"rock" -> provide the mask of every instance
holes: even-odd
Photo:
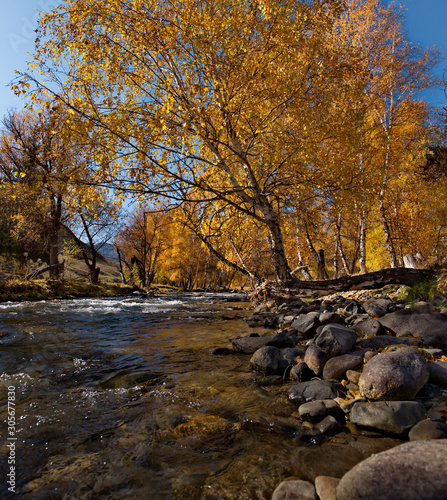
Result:
[[[340,408],[337,402],[332,399],[326,400],[316,400],[300,405],[298,412],[299,415],[302,420],[313,423],[318,422],[325,418],[328,414],[335,417],[341,417],[342,415]]]
[[[384,329],[382,325],[375,319],[370,318],[365,320],[360,321],[351,327],[361,336],[379,335]]]
[[[327,353],[332,357],[339,356],[348,352],[351,351],[358,338],[358,334],[352,329],[338,325],[331,324],[324,326],[320,334],[315,337],[315,344]]]
[[[281,357],[281,352],[278,348],[271,346],[266,346],[259,349],[255,352],[250,360],[250,365],[253,370],[259,371],[265,374],[270,375],[278,373],[278,367]]]
[[[277,487],[273,493],[271,500],[317,500],[317,498],[314,485],[308,481],[298,480],[292,480],[288,481],[284,481]]]
[[[340,500],[356,500],[360,499],[369,500],[394,500],[398,499],[413,500],[429,499],[434,500],[445,500],[447,489],[447,440],[439,440],[437,441],[421,441],[406,443],[371,457],[357,465],[346,474],[342,478],[336,489],[336,498]]]
[[[359,385],[359,381],[361,374],[361,372],[352,370],[347,370],[346,373],[346,378],[351,382],[357,385],[358,386]]]
[[[315,488],[317,495],[320,500],[336,500],[336,488],[341,479],[327,476],[318,476],[315,480]]]
[[[319,320],[321,324],[344,324],[344,319],[338,314],[334,312],[330,311],[325,311],[319,316]]]
[[[359,352],[350,353],[335,357],[329,359],[324,366],[323,373],[323,378],[328,380],[332,379],[339,380],[345,375],[346,371],[355,368],[360,365],[363,361],[363,352],[359,351]]]
[[[315,376],[314,372],[310,370],[306,363],[303,361],[296,363],[292,368],[290,372],[290,380],[299,382],[299,383],[311,380],[311,378]]]
[[[233,354],[236,352],[234,350],[229,348],[223,347],[217,347],[210,350],[209,354],[212,355],[228,355]]]
[[[421,403],[412,401],[377,401],[368,403],[358,402],[353,406],[350,415],[350,421],[356,425],[370,429],[397,434],[404,434],[410,430],[413,426],[425,417],[425,408]]]
[[[299,354],[300,353],[296,350],[291,348],[285,348],[281,349],[281,360],[285,360],[289,363],[287,364],[292,364],[294,360]]]
[[[348,316],[360,314],[364,312],[364,310],[362,306],[359,302],[352,300],[348,302],[347,303],[343,310],[343,314],[344,316]]]
[[[363,306],[366,312],[371,316],[377,318],[375,317],[380,317],[384,316],[387,312],[387,309],[381,306],[377,300],[373,299],[369,299],[363,303]]]
[[[409,433],[409,437],[410,441],[430,440],[437,439],[447,439],[447,425],[443,423],[430,420],[422,420],[412,427]]]
[[[302,314],[292,322],[291,327],[298,332],[305,335],[307,338],[311,338],[315,333],[318,326],[320,325],[319,318],[320,312],[311,312],[306,314]]]
[[[316,425],[316,427],[321,434],[327,436],[336,434],[342,430],[342,426],[333,416],[329,415]]]
[[[252,354],[262,347],[266,346],[266,343],[274,337],[268,336],[263,337],[257,336],[245,336],[232,340],[232,344],[236,349],[236,350],[245,354]]]
[[[357,346],[363,349],[372,349],[374,350],[383,349],[392,345],[403,345],[414,346],[414,344],[410,338],[399,338],[387,335],[381,335],[373,337],[367,339],[363,339],[357,342]]]
[[[268,346],[272,346],[280,348],[290,348],[294,346],[295,344],[292,338],[284,332],[280,330],[274,337],[267,341],[265,345]]]
[[[428,364],[430,372],[429,378],[429,382],[435,384],[442,386],[447,387],[447,362],[443,361],[439,361],[438,362],[434,362]]]
[[[447,318],[441,314],[433,310],[430,305],[420,305],[387,314],[379,320],[381,324],[392,331],[398,336],[404,336],[409,332],[412,334],[421,334],[425,345],[447,349]]]
[[[288,396],[289,400],[298,405],[311,401],[329,399],[333,399],[339,396],[343,391],[343,386],[339,383],[335,381],[321,380],[310,380],[312,381],[303,382],[290,388],[288,392]]]
[[[304,361],[309,368],[317,377],[321,377],[323,370],[324,366],[329,359],[329,355],[315,344],[316,343],[311,343],[306,350],[304,358]]]
[[[429,370],[426,362],[416,349],[405,347],[395,351],[380,354],[371,359],[364,367],[362,374],[359,381],[359,389],[361,394],[366,398],[376,400],[382,399],[389,400],[413,400],[420,389],[427,383],[429,376]]]

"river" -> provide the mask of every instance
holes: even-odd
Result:
[[[14,460],[14,490],[23,499],[128,499],[147,498],[153,500],[269,499],[277,484],[288,477],[313,480],[317,474],[340,475],[369,454],[391,447],[396,442],[344,433],[320,444],[304,442],[298,420],[292,416],[294,409],[285,396],[288,385],[274,384],[250,371],[248,355],[211,356],[209,351],[217,346],[230,347],[232,338],[254,331],[265,333],[263,329],[250,329],[244,320],[241,298],[231,294],[216,295],[203,293],[159,296],[147,298],[138,297],[64,300],[0,304],[0,436],[0,497],[13,495],[8,489],[8,461]],[[14,402],[13,430],[7,428],[12,406]],[[8,439],[8,429],[12,432],[13,441]]]

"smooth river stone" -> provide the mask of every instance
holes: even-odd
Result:
[[[357,465],[346,474],[342,478],[336,489],[336,498],[340,500],[395,500],[399,499],[412,500],[428,499],[433,500],[445,500],[447,496],[447,439],[432,441],[417,441],[404,444],[370,457]]]

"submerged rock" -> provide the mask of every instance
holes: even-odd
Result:
[[[336,489],[336,500],[356,500],[360,499],[369,500],[394,500],[398,499],[413,500],[429,499],[434,500],[445,500],[447,489],[447,440],[440,440],[436,441],[421,441],[406,443],[371,457],[357,465],[346,474],[342,478]]]
[[[416,349],[404,347],[395,351],[380,354],[372,358],[365,366],[359,380],[359,389],[361,394],[369,399],[380,400],[380,399],[391,400],[412,400],[420,389],[427,383],[429,376],[429,370],[426,362]]]
[[[261,337],[258,335],[256,336],[248,336],[237,338],[232,340],[232,344],[236,349],[236,350],[245,354],[253,354],[262,347],[266,346],[267,342],[273,338],[272,336]]]
[[[272,496],[272,500],[318,500],[316,495],[315,488],[313,484],[307,481],[299,480],[291,480],[289,481],[283,481],[275,490]]]

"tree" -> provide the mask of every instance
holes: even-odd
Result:
[[[34,193],[36,202],[40,208],[40,216],[45,211],[44,234],[44,243],[49,254],[50,277],[58,279],[62,270],[58,259],[59,249],[59,233],[66,216],[64,212],[64,198],[68,191],[67,182],[72,172],[75,167],[69,153],[69,148],[60,129],[60,117],[55,110],[50,109],[46,112],[35,114],[31,112],[11,113],[3,120],[5,131],[1,138],[0,165],[5,182],[18,191],[13,196],[19,196],[23,201],[30,193]],[[35,214],[22,210],[16,214],[16,233],[22,227],[27,233],[37,229],[35,221]]]
[[[122,188],[124,184],[140,193],[193,202],[189,195],[199,189],[202,202],[221,200],[268,230],[270,253],[276,279],[283,284],[292,282],[284,245],[277,199],[286,186],[295,186],[320,174],[309,161],[316,145],[329,127],[326,117],[338,85],[345,85],[350,68],[346,55],[331,33],[334,21],[341,12],[343,2],[337,0],[281,1],[186,0],[174,3],[134,0],[108,2],[106,10],[100,0],[73,0],[44,16],[40,26],[36,58],[31,67],[47,74],[58,85],[51,90],[49,85],[29,76],[41,89],[46,88],[75,113],[78,126],[95,130],[97,145],[95,159],[100,166],[97,182],[106,181]],[[15,87],[20,92],[28,83],[24,80]]]

